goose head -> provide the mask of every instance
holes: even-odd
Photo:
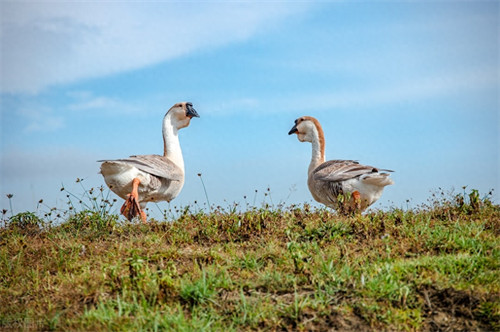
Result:
[[[312,142],[316,139],[317,140],[322,138],[323,134],[320,124],[317,119],[309,116],[303,116],[295,120],[295,124],[289,132],[289,135],[293,134],[297,134],[297,137],[300,142]]]
[[[185,128],[190,125],[190,120],[194,117],[200,117],[196,111],[193,107],[192,103],[188,102],[181,102],[172,106],[166,114],[165,119],[169,118],[173,126],[177,129]]]

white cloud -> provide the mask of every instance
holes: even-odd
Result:
[[[333,91],[329,94],[319,98],[315,98],[319,104],[318,107],[323,108],[344,107],[375,107],[382,106],[409,101],[418,101],[430,99],[438,97],[447,97],[454,94],[476,92],[479,90],[498,88],[499,81],[494,69],[487,67],[470,70],[464,70],[460,72],[430,75],[418,77],[414,77],[408,80],[395,81],[388,85],[375,87],[370,85],[367,90],[353,91]],[[308,103],[313,98],[308,98]]]
[[[42,132],[51,132],[64,127],[65,125],[63,118],[59,116],[54,115],[51,109],[46,107],[30,107],[26,108],[20,109],[19,113],[24,119],[26,125],[23,129],[25,133]]]
[[[108,108],[115,108],[119,105],[118,101],[112,98],[106,97],[97,97],[90,99],[78,104],[73,104],[69,106],[69,109],[74,110],[88,110]]]
[[[215,115],[224,116],[228,114],[243,112],[260,113],[290,113],[339,109],[371,109],[404,102],[415,102],[437,98],[448,97],[459,94],[475,94],[479,91],[497,90],[500,84],[496,69],[488,66],[452,73],[432,74],[395,81],[388,84],[377,86],[370,84],[361,84],[354,87],[344,87],[336,90],[312,92],[306,90],[303,94],[285,95],[274,98],[270,97],[265,100],[257,97],[251,97],[220,101],[205,101],[206,111]],[[275,105],[272,109],[266,105]]]
[[[95,188],[105,184],[99,174],[99,164],[95,161],[99,158],[96,154],[76,148],[49,148],[28,150],[17,147],[5,150],[0,157],[0,178],[2,182],[0,202],[2,208],[8,208],[10,203],[6,199],[6,194],[14,194],[12,201],[14,214],[23,211],[35,211],[38,200],[43,199],[45,204],[62,208],[67,208],[66,201],[66,193],[59,190],[63,186],[70,192],[82,197],[83,191],[80,183],[75,183],[76,178],[85,178],[84,185],[86,189]]]
[[[349,107],[362,108],[368,107],[373,108],[404,102],[415,102],[437,98],[448,97],[459,94],[475,94],[479,91],[498,89],[499,81],[497,76],[492,68],[485,67],[472,70],[465,70],[461,72],[431,75],[419,77],[404,81],[396,81],[389,85],[375,87],[371,86],[368,90],[354,91],[341,91],[338,93],[333,92],[323,98],[316,98],[323,101],[321,105],[317,105],[323,108],[333,108],[338,107],[345,108]]]
[[[45,132],[50,132],[64,127],[64,122],[62,118],[58,117],[45,116],[30,122],[24,130],[29,133],[42,131]]]
[[[26,178],[41,179],[49,177],[53,178],[64,177],[73,177],[75,178],[84,176],[88,174],[94,174],[98,172],[97,156],[88,152],[70,148],[46,148],[41,150],[10,149],[4,152],[3,158],[1,159],[2,167],[2,179]]]
[[[74,100],[66,106],[66,110],[75,111],[86,111],[84,112],[93,111],[123,114],[136,112],[142,109],[129,102],[125,102],[119,99],[107,96],[95,96],[92,92],[84,91],[69,92],[68,96]]]
[[[1,42],[2,52],[1,66],[2,74],[2,92],[13,93],[36,93],[50,85],[68,83],[80,80],[139,68],[184,55],[203,48],[211,48],[246,39],[302,8],[302,4],[290,6],[284,3],[191,3],[149,2],[145,3],[123,2],[2,2]]]
[[[204,101],[205,112],[216,115],[221,116],[225,116],[231,114],[242,112],[255,112],[261,109],[261,102],[256,98],[252,98],[248,97],[246,98],[242,98],[218,100],[208,100]]]

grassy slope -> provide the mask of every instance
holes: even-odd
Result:
[[[306,206],[275,210],[257,209],[244,213],[218,210],[210,214],[186,212],[173,223],[153,222],[147,225],[115,223],[117,217],[94,211],[85,211],[72,215],[63,224],[41,231],[37,225],[39,219],[32,214],[21,214],[11,219],[7,227],[0,229],[0,328],[103,330],[157,329],[186,330],[321,330],[330,329],[359,331],[376,329],[401,330],[500,330],[500,247],[500,207],[470,197],[458,197],[433,203],[431,207],[408,211],[376,212],[361,216],[340,217],[327,210],[311,210]]]

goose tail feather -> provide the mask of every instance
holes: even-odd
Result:
[[[394,184],[394,181],[388,176],[391,174],[385,173],[376,173],[374,174],[368,174],[361,177],[361,179],[364,183],[378,186],[383,187],[385,186]]]

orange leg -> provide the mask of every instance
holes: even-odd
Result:
[[[359,191],[355,191],[352,193],[352,197],[354,202],[354,208],[356,212],[362,211],[361,210],[361,193],[360,195]]]
[[[145,224],[147,223],[147,218],[146,213],[142,210],[141,209],[140,215],[142,223]]]
[[[134,178],[132,182],[132,189],[131,193],[127,195],[127,199],[121,208],[121,213],[129,220],[131,220],[138,215],[140,215],[142,222],[145,223],[146,221],[146,214],[142,210],[139,204],[138,191],[138,187],[141,181],[137,178]]]

